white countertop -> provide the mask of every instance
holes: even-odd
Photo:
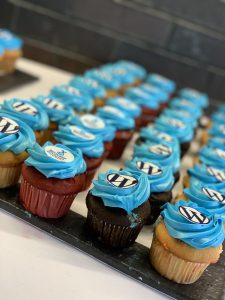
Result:
[[[41,300],[55,300],[80,299],[78,300],[103,299],[135,299],[147,300],[152,299],[169,299],[167,297],[154,290],[139,283],[114,270],[83,253],[70,247],[25,223],[22,221],[0,210],[0,299],[5,300]],[[0,102],[11,97],[21,97],[28,98],[40,94],[46,94],[53,85],[65,83],[70,79],[71,75],[70,73],[25,59],[21,59],[18,64],[18,68],[34,75],[38,76],[40,80],[13,90],[7,93],[0,94]],[[73,204],[72,209],[81,214],[86,215],[86,208],[84,203],[85,192],[78,195]],[[151,242],[152,231],[150,226],[145,226],[138,238],[138,242],[142,243],[149,247]],[[122,165],[109,161],[105,161],[100,170],[101,171]],[[123,157],[129,158],[132,150],[130,144]],[[183,162],[186,166],[190,165],[190,160],[188,159]]]

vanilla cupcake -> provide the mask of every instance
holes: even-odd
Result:
[[[31,128],[26,124],[19,119],[12,115],[0,112],[0,188],[3,188],[15,185],[19,180],[21,172],[22,163],[26,159],[28,155],[26,151],[28,148],[32,148],[35,143],[35,136]]]
[[[162,218],[159,219],[154,230],[154,235],[150,251],[150,261],[154,268],[163,276],[178,283],[187,284],[191,284],[198,280],[209,265],[218,262],[222,249],[222,245],[225,236],[224,232],[222,219],[213,215],[208,211],[191,202],[187,202],[180,200],[175,205],[171,204],[166,204],[161,214]]]
[[[10,100],[5,100],[2,106],[2,109],[18,118],[19,119],[21,119],[31,127],[35,133],[36,139],[38,143],[42,143],[42,141],[44,134],[45,130],[47,129],[49,124],[49,120],[48,116],[46,112],[38,103],[32,101],[16,98],[14,98]]]

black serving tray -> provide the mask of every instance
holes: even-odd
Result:
[[[121,250],[115,250],[107,248],[97,242],[92,240],[85,229],[85,222],[86,218],[72,211],[65,217],[57,220],[47,220],[34,216],[23,209],[18,200],[18,194],[19,186],[16,187],[0,190],[0,208],[51,235],[75,248],[80,250],[132,278],[161,292],[176,299],[208,299],[212,300],[217,299],[224,299],[225,279],[225,253],[222,254],[220,260],[217,264],[211,266],[206,270],[201,278],[196,283],[189,285],[180,285],[161,277],[151,266],[148,259],[149,249],[141,244],[137,243],[127,249]]]
[[[11,89],[16,88],[22,85],[30,83],[38,79],[38,78],[34,76],[22,71],[17,69],[16,71],[8,75],[0,76],[0,93],[6,92]]]

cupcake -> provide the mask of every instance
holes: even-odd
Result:
[[[55,97],[60,99],[65,103],[70,106],[78,113],[84,113],[89,112],[93,109],[94,105],[94,101],[92,97],[86,92],[83,90],[74,87],[69,85],[61,85],[53,87],[50,94]]]
[[[53,133],[53,135],[56,141],[62,143],[73,151],[80,149],[82,153],[87,166],[86,177],[86,183],[83,189],[88,189],[91,184],[91,182],[94,177],[96,171],[100,166],[103,160],[104,156],[104,147],[102,137],[93,134],[83,129],[82,127],[73,125],[68,125],[64,126],[59,126],[59,130]]]
[[[85,78],[84,76],[80,76],[76,75],[71,80],[69,84],[74,87],[80,90],[82,90],[86,92],[94,99],[94,103],[95,107],[102,106],[104,105],[104,99],[106,96],[106,91],[105,87],[95,80],[90,78]]]
[[[18,37],[12,33],[8,30],[2,29],[0,29],[0,44],[4,49],[4,53],[2,61],[0,63],[0,72],[4,74],[10,73],[14,71],[15,69],[15,64],[18,58],[22,57],[22,49],[23,41]]]
[[[222,188],[215,184],[208,184],[197,181],[196,181],[188,188],[184,189],[184,193],[190,201],[191,201],[197,204],[198,206],[203,208],[209,211],[212,215],[216,215],[217,217],[221,217],[224,223],[225,221],[225,186]]]
[[[181,157],[183,157],[189,149],[190,148],[190,144],[194,136],[194,131],[191,125],[189,124],[184,123],[184,122],[177,118],[169,117],[165,116],[161,116],[156,120],[155,125],[156,129],[163,131],[177,138],[180,144],[181,150]]]
[[[174,178],[171,167],[167,166],[162,167],[158,161],[151,160],[144,158],[135,158],[132,160],[125,162],[126,170],[132,173],[134,172],[143,173],[147,174],[151,192],[149,199],[150,204],[151,208],[151,213],[149,218],[147,221],[148,224],[153,224],[158,217],[161,211],[161,206],[168,202],[172,201],[172,191],[174,184]]]
[[[193,102],[187,99],[177,98],[173,98],[170,102],[170,108],[171,108],[178,111],[185,111],[191,114],[192,116],[196,121],[199,120],[203,113],[202,108],[195,102]]]
[[[133,119],[129,117],[123,112],[117,108],[115,107],[110,106],[106,106],[97,110],[97,115],[105,120],[106,124],[110,125],[116,128],[115,138],[113,142],[113,146],[108,156],[109,159],[119,159],[122,155],[125,148],[127,144],[131,139],[133,135],[133,132],[135,124]]]
[[[38,103],[32,101],[16,98],[14,98],[10,100],[5,100],[2,106],[2,109],[20,119],[21,119],[31,127],[34,131],[36,137],[37,143],[42,143],[42,141],[44,134],[45,130],[48,128],[49,124],[49,120],[48,116],[46,112]]]
[[[163,276],[170,280],[184,284],[190,284],[196,282],[200,277],[204,271],[209,265],[217,262],[222,251],[222,244],[224,240],[224,232],[222,219],[213,215],[208,211],[198,206],[192,202],[186,202],[179,200],[175,205],[168,203],[164,206],[164,210],[161,212],[162,217],[155,226],[153,239],[150,251],[150,260],[153,267]]]
[[[22,169],[22,178],[20,190],[20,200],[26,210],[37,216],[45,218],[58,218],[67,214],[72,203],[76,195],[82,190],[85,183],[85,177],[84,173],[86,169],[86,165],[83,159],[81,151],[77,149],[73,151],[63,145],[59,144],[54,145],[48,141],[42,147],[36,144],[33,149],[28,150],[30,157],[25,162]]]
[[[174,175],[176,182],[179,180],[180,172],[179,173],[180,167],[180,163],[179,154],[176,150],[169,147],[167,143],[163,142],[159,143],[155,142],[146,142],[146,143],[139,145],[134,145],[134,152],[133,157],[136,158],[145,158],[149,160],[151,160],[158,161],[161,166],[166,167],[172,167],[172,171]]]
[[[185,110],[179,110],[170,108],[166,108],[161,115],[162,116],[179,119],[181,121],[190,126],[194,129],[196,129],[198,125],[198,123],[194,116],[189,112]]]
[[[118,80],[120,82],[120,86],[119,93],[123,95],[123,94],[126,90],[128,88],[134,84],[136,79],[136,77],[134,73],[130,72],[126,68],[122,66],[118,63],[110,63],[103,65],[101,68],[102,71],[110,73],[114,80]]]
[[[113,142],[115,135],[115,131],[116,131],[115,127],[107,124],[106,123],[103,119],[95,115],[91,114],[85,114],[81,116],[77,115],[72,118],[69,123],[71,125],[76,125],[93,134],[101,137],[104,143],[105,152],[104,154],[104,158],[106,158],[110,152],[113,146]]]
[[[130,246],[136,239],[146,220],[149,216],[150,210],[150,206],[148,200],[150,192],[150,187],[146,174],[133,174],[124,170],[120,171],[110,170],[103,174],[99,174],[98,180],[93,181],[94,187],[89,192],[86,199],[86,204],[88,209],[87,224],[88,232],[95,238],[108,246],[120,248]]]
[[[35,98],[32,100],[36,102],[47,112],[49,119],[49,125],[48,129],[44,132],[43,142],[50,141],[54,140],[53,139],[52,133],[58,129],[59,124],[67,124],[72,118],[75,115],[71,107],[67,105],[61,100],[52,96],[39,96]]]
[[[195,164],[194,167],[189,169],[188,171],[188,175],[190,175],[185,178],[184,185],[185,187],[189,187],[193,183],[197,181],[201,182],[205,184],[213,184],[221,186],[225,186],[225,169],[221,169],[220,167],[215,167],[210,165],[200,164],[202,165]]]
[[[189,88],[183,88],[185,89],[181,89],[178,93],[178,95],[182,98],[190,100],[195,103],[199,105],[202,108],[206,108],[209,104],[209,99],[207,94],[199,92],[199,91]]]
[[[159,102],[160,106],[160,111],[161,111],[166,107],[168,106],[168,102],[170,98],[169,94],[165,91],[149,83],[144,83],[139,86],[143,91],[151,94],[157,98]]]
[[[171,95],[175,92],[176,88],[176,83],[173,81],[169,79],[158,74],[150,73],[152,74],[149,74],[146,81],[151,84],[159,88],[164,91],[170,95]]]
[[[125,60],[121,60],[117,62],[116,61],[116,65],[119,65],[120,68],[123,68],[127,70],[129,74],[131,74],[133,75],[135,80],[132,84],[134,86],[136,86],[140,84],[145,78],[147,73],[144,67],[136,63],[129,61]]]
[[[135,121],[135,127],[138,128],[141,126],[141,109],[138,105],[131,101],[127,98],[123,97],[116,97],[112,98],[109,98],[106,103],[106,105],[112,106],[117,108],[124,112],[127,116],[133,118]]]
[[[26,124],[12,115],[0,112],[0,166],[0,188],[3,188],[15,185],[19,180],[21,172],[21,167],[23,162],[27,157],[28,155],[26,151],[28,147],[32,147],[35,143],[35,136],[31,128]]]
[[[146,126],[149,122],[150,123],[159,115],[160,111],[160,104],[158,98],[154,95],[145,91],[139,87],[134,87],[136,88],[131,88],[126,91],[125,96],[127,98],[131,100],[135,103],[141,107],[142,112],[141,116],[142,122],[142,126]]]
[[[106,90],[106,98],[118,96],[118,90],[120,89],[121,85],[120,81],[119,80],[114,78],[109,72],[107,72],[97,69],[92,69],[87,71],[86,71],[84,75],[87,78],[96,80],[97,82],[103,86]]]

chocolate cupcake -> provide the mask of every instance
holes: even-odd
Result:
[[[93,109],[94,105],[94,101],[92,97],[85,91],[74,87],[69,85],[61,85],[53,87],[50,94],[55,97],[60,99],[65,103],[70,106],[78,113],[85,113],[89,112]]]
[[[145,126],[153,121],[160,113],[160,104],[157,96],[155,96],[155,95],[145,91],[139,87],[135,87],[127,90],[125,94],[125,97],[131,100],[135,103],[140,106],[142,111],[141,118],[142,122],[141,127]]]
[[[76,194],[82,191],[85,181],[85,177],[84,173],[86,169],[86,165],[83,159],[81,151],[77,149],[73,151],[63,145],[59,144],[54,145],[48,141],[42,148],[37,143],[33,148],[28,150],[30,157],[25,162],[22,169],[22,178],[20,190],[20,200],[27,211],[28,211],[37,216],[45,218],[58,218],[67,214]]]
[[[161,131],[163,131],[177,138],[180,144],[181,150],[181,157],[183,157],[189,149],[190,147],[191,142],[194,136],[194,131],[191,125],[184,122],[177,118],[169,117],[165,116],[161,116],[156,120],[155,124],[155,128]]]
[[[146,174],[132,174],[124,170],[120,171],[110,170],[104,174],[99,174],[98,180],[94,180],[94,186],[87,196],[86,201],[88,210],[87,221],[87,227],[90,234],[98,240],[107,245],[113,247],[121,248],[130,246],[136,239],[150,213],[150,206],[148,200],[150,192],[150,187]]]
[[[51,141],[53,140],[53,132],[57,130],[59,125],[68,124],[71,119],[75,115],[72,108],[68,105],[67,105],[61,100],[53,96],[39,96],[35,98],[32,100],[36,102],[47,112],[49,119],[49,125],[48,129],[44,132],[44,136],[42,140],[42,142]]]
[[[151,160],[144,158],[135,158],[132,160],[125,162],[126,170],[132,173],[134,172],[143,173],[147,174],[151,192],[149,199],[150,204],[151,208],[151,213],[149,219],[147,220],[147,224],[153,224],[158,217],[161,211],[161,206],[168,202],[172,201],[172,190],[175,182],[172,170],[169,166],[161,166],[158,161]]]
[[[97,169],[99,168],[104,158],[104,147],[103,142],[101,136],[97,136],[83,129],[82,127],[73,125],[68,125],[64,126],[59,126],[59,130],[53,133],[55,140],[63,144],[72,150],[80,149],[82,153],[87,166],[86,177],[86,183],[84,189],[88,189],[91,184],[92,179],[93,179]]]
[[[134,125],[135,127],[134,121],[133,119],[129,117],[123,112],[117,108],[110,106],[106,106],[97,110],[97,115],[105,120],[106,124],[113,126],[116,128],[116,132],[114,141],[113,142],[113,146],[108,156],[109,159],[118,159],[121,157],[126,146],[131,139],[133,135]]]
[[[106,105],[115,107],[119,109],[123,112],[129,117],[134,119],[135,121],[135,128],[138,129],[140,128],[141,124],[141,109],[138,105],[131,101],[127,98],[123,97],[115,97],[113,98],[109,98],[106,103]]]
[[[16,98],[14,98],[10,100],[5,100],[2,106],[2,110],[4,110],[12,115],[13,115],[19,119],[21,119],[31,127],[34,131],[36,138],[37,142],[41,144],[44,134],[45,130],[48,128],[49,124],[49,119],[47,114],[45,110],[37,103],[32,101]]]
[[[116,131],[115,127],[107,124],[106,123],[103,119],[95,115],[91,114],[85,114],[81,116],[77,115],[72,118],[69,123],[71,125],[76,125],[81,127],[91,133],[102,138],[104,145],[105,150],[104,157],[105,159],[108,156],[113,146],[113,141],[115,137],[115,131]]]
[[[172,171],[176,182],[179,180],[180,172],[179,173],[180,167],[180,163],[179,154],[176,150],[171,148],[164,142],[159,143],[155,142],[147,142],[145,143],[140,145],[136,145],[134,146],[134,150],[133,157],[136,158],[145,158],[151,161],[151,160],[158,161],[160,165],[164,167],[168,167],[172,168]]]

